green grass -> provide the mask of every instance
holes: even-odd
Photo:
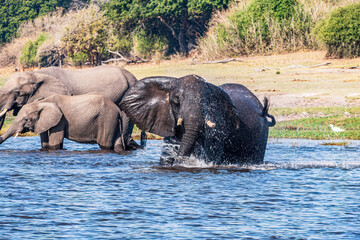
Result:
[[[333,116],[317,118],[307,118],[282,122],[278,122],[274,127],[270,128],[269,136],[273,138],[291,138],[314,139],[318,140],[329,139],[343,139],[360,140],[360,117],[347,117],[336,115]],[[333,132],[329,126],[330,123],[345,130],[344,132],[337,133]]]

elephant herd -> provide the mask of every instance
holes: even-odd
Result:
[[[239,84],[227,84],[216,86],[195,75],[189,75],[179,78],[166,77],[162,76],[145,78],[138,81],[130,72],[115,66],[100,66],[84,70],[66,69],[51,67],[36,71],[18,72],[11,75],[0,90],[0,130],[8,112],[12,110],[15,119],[9,128],[0,138],[0,144],[13,135],[30,131],[40,135],[42,149],[47,150],[62,149],[64,138],[83,143],[97,143],[101,149],[119,152],[143,148],[145,144],[143,137],[147,131],[164,137],[164,145],[160,160],[162,165],[174,165],[186,163],[191,156],[216,165],[238,164],[238,165],[263,163],[269,127],[276,125],[274,117],[268,113],[269,105],[267,97],[263,103],[245,87]],[[131,137],[134,123],[143,131],[140,146]]]

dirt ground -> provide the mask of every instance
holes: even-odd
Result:
[[[271,102],[271,106],[276,108],[291,107],[309,107],[320,106],[324,107],[333,106],[342,106],[346,107],[355,106],[360,106],[360,58],[352,59],[325,59],[325,52],[319,51],[315,52],[301,52],[289,54],[266,56],[258,56],[238,58],[237,61],[231,62],[224,64],[201,64],[201,61],[195,62],[198,64],[191,65],[191,60],[185,60],[175,63],[171,61],[158,64],[149,64],[141,66],[126,66],[124,67],[136,75],[139,79],[144,77],[158,75],[164,75],[178,77],[190,74],[197,74],[213,84],[218,85],[225,83],[239,83],[244,85],[252,91],[261,99],[265,96],[269,97]]]

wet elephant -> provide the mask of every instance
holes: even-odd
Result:
[[[266,98],[263,106],[260,102],[251,92],[241,85],[225,85],[218,87],[205,81],[199,76],[191,75],[180,78],[162,77],[154,77],[146,78],[135,83],[125,95],[119,107],[130,117],[139,128],[166,137],[165,141],[172,146],[176,156],[165,149],[160,163],[167,165],[172,165],[188,161],[191,155],[217,165],[236,164],[240,165],[249,164],[259,164],[263,163],[268,135],[268,127],[275,125],[275,118],[268,113],[269,106]]]
[[[51,67],[35,71],[18,72],[11,75],[0,90],[0,124],[1,128],[7,112],[12,110],[15,117],[19,111],[26,103],[30,103],[37,99],[45,98],[54,94],[71,95],[79,95],[87,93],[96,93],[101,94],[107,97],[118,106],[124,94],[137,80],[131,73],[124,69],[113,66],[101,66],[83,70],[69,69],[64,69],[56,67]],[[129,140],[125,143],[128,150],[136,149],[140,147],[131,137],[133,124],[126,115],[123,118],[123,126],[130,135],[125,137]]]

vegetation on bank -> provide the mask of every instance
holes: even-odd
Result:
[[[189,51],[196,45],[196,38],[205,33],[209,21],[214,11],[227,8],[230,0],[198,0],[176,1],[154,0],[150,1],[142,0],[116,0],[106,1],[102,0],[82,1],[71,1],[69,9],[61,8],[46,15],[39,15],[39,17],[23,23],[16,31],[16,38],[12,39],[12,44],[18,47],[4,46],[0,60],[0,67],[12,64],[19,64],[19,53],[18,48],[23,49],[24,39],[35,40],[39,34],[45,33],[51,37],[44,43],[47,47],[36,51],[38,55],[52,56],[52,61],[47,61],[48,57],[42,58],[34,56],[32,58],[38,60],[38,66],[45,66],[67,64],[83,64],[98,65],[107,60],[115,58],[129,62],[144,61],[140,58],[151,58],[155,56],[165,57],[178,52],[182,56],[187,56]],[[13,14],[8,15],[9,21],[16,19]],[[74,2],[83,3],[74,7]],[[22,66],[32,65],[21,62]],[[11,40],[6,37],[6,41]]]
[[[328,49],[328,57],[350,57],[359,56],[360,35],[358,31],[360,22],[359,15],[360,3],[356,0],[220,0],[189,0],[185,1],[145,0],[83,0],[19,1],[15,4],[7,0],[0,8],[1,17],[0,22],[0,45],[2,44],[0,56],[0,67],[12,65],[23,67],[37,66],[42,67],[68,65],[76,66],[85,64],[98,65],[115,59],[127,62],[139,62],[168,58],[175,55],[185,56],[194,55],[210,60],[228,57],[235,57],[247,55],[291,52],[303,49]],[[48,36],[42,41],[37,41],[41,36]]]
[[[42,16],[50,12],[55,11],[59,7],[66,9],[69,7],[72,0],[42,0],[30,1],[20,0],[16,1],[10,0],[2,0],[0,7],[0,44],[11,41],[11,39],[15,36],[17,31],[21,24],[27,21],[31,21],[39,16]]]
[[[308,108],[301,107],[297,108],[272,108],[271,113],[275,116],[292,116],[294,119],[278,122],[274,127],[270,128],[269,136],[273,138],[291,138],[314,139],[318,140],[335,139],[343,139],[360,140],[360,107],[314,107]],[[337,133],[331,130],[330,125],[331,124],[338,127],[344,129],[344,132]]]
[[[224,55],[231,56],[261,54],[265,54],[271,52],[290,52],[306,48],[311,49],[316,45],[310,33],[314,23],[309,15],[298,1],[294,0],[254,0],[247,3],[247,4],[235,6],[226,13],[223,18],[215,19],[213,25],[210,29],[207,35],[200,39],[201,50],[208,59],[217,59]]]
[[[342,8],[337,9],[331,13],[331,15],[318,23],[317,27],[315,28],[315,32],[319,39],[325,43],[328,50],[327,57],[335,57],[339,58],[348,57],[360,56],[360,3],[356,3]]]

